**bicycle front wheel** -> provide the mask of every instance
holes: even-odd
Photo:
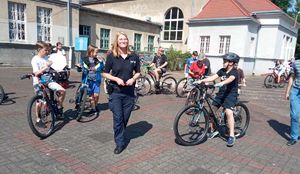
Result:
[[[200,107],[196,105],[189,105],[191,106],[186,106],[180,111],[178,113],[175,118],[173,128],[176,139],[179,144],[188,146],[193,145],[195,145],[201,143],[204,139],[207,133],[209,126],[209,121],[208,114],[205,109],[198,108]]]
[[[250,122],[250,114],[248,109],[246,105],[242,103],[237,103],[233,111],[234,119],[235,123],[235,127],[234,129],[236,138],[239,138],[245,135],[245,134]]]
[[[187,78],[183,78],[179,80],[176,86],[176,92],[177,96],[182,98],[186,97],[188,92],[187,89],[188,83]]]
[[[3,87],[0,85],[0,104],[3,102],[5,95]]]
[[[27,111],[27,118],[29,125],[30,128],[35,135],[43,139],[44,138],[48,137],[52,132],[54,128],[54,124],[55,122],[53,113],[50,105],[49,102],[44,99],[43,96],[37,95],[33,97],[32,97],[28,104]]]
[[[177,82],[175,78],[173,77],[167,77],[163,79],[161,88],[167,92],[172,94],[175,93]]]
[[[87,92],[87,88],[85,87],[81,88],[81,87],[77,90],[79,90],[77,93],[77,97],[76,101],[78,102],[77,105],[77,115],[76,120],[79,121],[80,121],[81,118],[84,112],[84,111],[87,107],[86,108]]]
[[[200,90],[197,88],[193,88],[188,94],[185,104],[185,106],[196,104],[197,99],[198,99],[200,94]]]
[[[274,77],[270,74],[269,75],[268,74],[264,80],[264,86],[267,88],[272,88],[273,85],[275,81]]]
[[[151,88],[151,84],[150,80],[146,77],[139,77],[136,81],[137,89],[137,93],[142,96],[147,95],[149,92],[150,94]]]

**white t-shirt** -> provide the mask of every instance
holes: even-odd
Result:
[[[37,55],[36,55],[32,58],[31,63],[33,69],[33,73],[34,73],[47,66],[48,58],[46,57],[42,58]],[[38,79],[37,77],[33,77],[33,85],[39,84],[38,83]]]
[[[54,53],[52,54],[51,54],[48,60],[51,61],[52,61],[52,63],[51,68],[52,68],[57,71],[59,71],[63,70],[63,68],[67,66],[67,62],[65,56],[62,55],[58,53]]]

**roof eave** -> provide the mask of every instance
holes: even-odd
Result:
[[[191,19],[186,23],[189,24],[199,23],[214,22],[223,22],[238,21],[252,21],[256,23],[260,24],[257,20],[252,17],[231,17],[229,18],[216,18],[200,19]]]

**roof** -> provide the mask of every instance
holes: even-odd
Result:
[[[209,0],[200,13],[196,16],[191,19],[205,19],[222,18],[226,18],[245,17],[249,17],[251,16],[253,12],[267,12],[278,11],[282,11],[279,7],[274,4],[269,0]]]

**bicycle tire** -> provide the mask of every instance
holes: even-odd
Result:
[[[196,104],[197,99],[198,99],[200,94],[200,90],[197,88],[193,88],[188,94],[185,104],[185,106]]]
[[[30,100],[27,107],[27,120],[30,128],[35,135],[43,139],[49,136],[52,132],[54,128],[55,119],[54,116],[53,109],[52,111],[50,104],[49,106],[49,101],[48,101],[42,98],[44,97],[40,95],[34,95]],[[40,113],[41,117],[40,119],[45,126],[45,131],[41,132],[42,128],[40,129],[36,126],[37,122],[36,121],[37,113],[34,114],[35,111],[36,113],[36,107],[38,103],[41,107]]]
[[[267,88],[272,88],[272,86],[273,86],[275,81],[274,77],[270,74],[269,75],[268,74],[264,80],[264,86]]]
[[[280,77],[280,81],[278,85],[281,89],[282,88],[285,87],[286,81],[286,76],[285,75],[281,75]]]
[[[234,133],[236,138],[240,138],[244,136],[245,135],[250,123],[250,113],[246,105],[240,102],[236,104],[233,114],[234,116],[235,125],[234,130],[235,131]]]
[[[175,93],[176,89],[177,82],[175,78],[170,76],[169,76],[165,78],[164,78],[162,82],[161,89],[164,90],[168,90],[165,92],[171,93],[171,94]]]
[[[187,93],[188,93],[186,90],[188,82],[187,84],[187,78],[183,78],[179,80],[176,86],[176,95],[181,98],[187,97]]]
[[[186,106],[179,111],[176,116],[174,121],[173,128],[175,137],[178,143],[182,145],[188,146],[200,144],[204,139],[205,138],[208,131],[209,125],[209,120],[207,111],[205,109],[201,109],[198,105],[188,105],[190,106]],[[187,129],[184,133],[184,129],[180,129],[182,125],[183,127],[187,126]],[[191,114],[186,114],[189,113]]]
[[[84,112],[86,105],[85,107],[87,96],[87,88],[85,87],[81,88],[80,86],[79,91],[79,96],[78,94],[79,99],[77,100],[79,105],[78,106],[77,111],[77,115],[76,120],[79,121],[80,121],[81,118]]]
[[[149,79],[150,78],[144,77],[140,77],[136,80],[137,86],[137,93],[142,96],[149,94],[151,90],[151,83]]]
[[[0,104],[4,101],[5,95],[3,87],[0,85]]]

